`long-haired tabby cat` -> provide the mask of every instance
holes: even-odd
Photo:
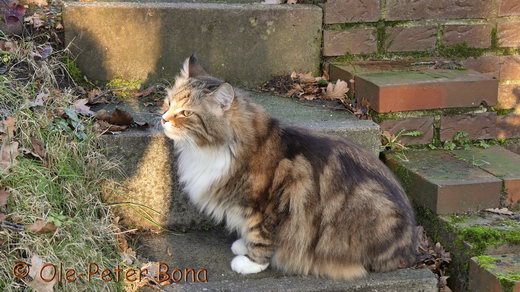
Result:
[[[172,88],[168,90],[162,122],[166,136],[174,140],[177,153],[179,178],[190,198],[198,207],[218,221],[225,220],[227,228],[241,236],[230,247],[235,255],[230,268],[241,274],[257,273],[267,268],[269,264],[287,273],[321,276],[336,279],[349,279],[366,275],[368,271],[387,271],[411,265],[415,260],[415,219],[409,202],[403,190],[387,167],[373,155],[344,139],[320,134],[303,129],[286,126],[268,115],[265,110],[229,84],[207,74],[192,56],[186,61]]]

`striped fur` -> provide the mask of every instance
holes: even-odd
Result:
[[[244,274],[259,272],[270,264],[287,273],[313,275],[335,279],[349,279],[364,276],[369,271],[386,271],[409,266],[415,262],[415,219],[409,202],[402,188],[387,167],[373,155],[347,140],[284,125],[269,116],[262,107],[253,103],[243,92],[216,78],[209,76],[192,57],[185,62],[185,66],[166,98],[166,111],[162,117],[166,135],[174,140],[179,157],[179,177],[191,199],[198,207],[218,221],[225,220],[228,228],[238,233],[241,239],[233,244],[233,252],[237,255],[231,264],[233,270]]]

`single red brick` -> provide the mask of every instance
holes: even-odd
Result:
[[[411,145],[428,144],[432,142],[433,136],[433,127],[434,117],[422,117],[418,118],[408,118],[400,120],[385,120],[379,124],[382,131],[388,131],[390,134],[395,135],[399,132],[403,130],[408,131],[414,130],[423,132],[423,134],[415,137],[411,136],[402,136],[398,139],[406,145]]]
[[[500,56],[482,56],[476,58],[472,57],[465,60],[461,63],[466,67],[469,68],[493,78],[499,78],[500,64]]]
[[[520,22],[502,22],[498,24],[497,30],[497,34],[499,42],[499,47],[511,47],[515,48],[520,46]]]
[[[509,109],[517,107],[515,106],[520,106],[520,84],[501,84],[499,88],[498,98],[498,102],[497,107],[501,109]]]
[[[464,43],[471,47],[480,48],[487,48],[491,46],[491,34],[493,27],[491,24],[478,24],[476,25],[446,25],[443,38],[446,45],[450,46]]]
[[[501,283],[500,277],[507,276],[512,274],[517,275],[520,271],[520,264],[518,254],[505,254],[503,255],[498,255],[486,256],[486,262],[482,264],[479,263],[479,257],[474,257],[470,259],[469,266],[469,291],[476,292],[501,292],[505,291],[518,292],[520,291],[520,281],[514,281],[512,287],[504,287]],[[495,263],[489,262],[491,258],[497,259]]]
[[[324,47],[323,52],[324,56],[338,56],[348,54],[364,54],[375,53],[377,50],[377,43],[374,28],[359,28],[355,29],[351,29],[343,31],[332,31],[328,30],[324,31]]]
[[[520,56],[518,55],[511,55],[509,56],[503,56],[501,57],[500,76],[500,80],[513,80],[520,79]]]
[[[374,22],[379,20],[380,16],[380,9],[379,0],[330,0],[325,3],[324,12],[324,23],[328,24],[341,23],[366,22]]]
[[[387,13],[386,20],[408,20],[431,19],[445,19],[468,18],[487,18],[491,16],[493,1],[485,0],[467,0],[463,1],[443,0],[416,0],[412,1],[408,0],[386,0],[386,7]]]
[[[516,0],[501,0],[501,2],[499,12],[499,16],[509,16],[520,15],[520,1]]]
[[[467,139],[492,139],[497,137],[496,124],[496,112],[490,112],[488,113],[464,114],[452,116],[445,116],[441,118],[440,137],[442,141],[450,141],[459,132],[464,132],[468,134]]]
[[[507,115],[503,115],[497,116],[497,138],[520,138],[520,114],[514,113],[514,112]]]
[[[437,39],[437,26],[431,25],[425,26],[399,27],[386,27],[386,41],[385,46],[388,51],[423,51],[434,47]]]
[[[483,102],[490,106],[495,105],[497,101],[498,81],[473,70],[429,70],[416,71],[392,71],[375,73],[359,74],[356,79],[356,94],[359,101],[364,99],[370,103],[370,107],[377,112],[391,112],[460,107],[477,107]]]

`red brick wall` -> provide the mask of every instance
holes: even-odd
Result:
[[[446,58],[456,57],[462,61],[465,66],[495,77],[500,80],[499,101],[499,108],[520,108],[520,0],[384,0],[328,0],[324,7],[324,41],[323,54],[325,58],[339,60],[364,58],[373,59],[387,58],[396,56],[417,57],[436,56]]]

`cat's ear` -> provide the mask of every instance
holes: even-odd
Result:
[[[181,75],[184,77],[189,78],[203,76],[209,76],[209,75],[198,62],[198,61],[194,54],[188,58],[184,61],[182,70],[181,71]]]
[[[217,102],[224,111],[228,110],[231,106],[234,99],[235,93],[233,87],[228,83],[222,83],[212,94],[213,96]]]

